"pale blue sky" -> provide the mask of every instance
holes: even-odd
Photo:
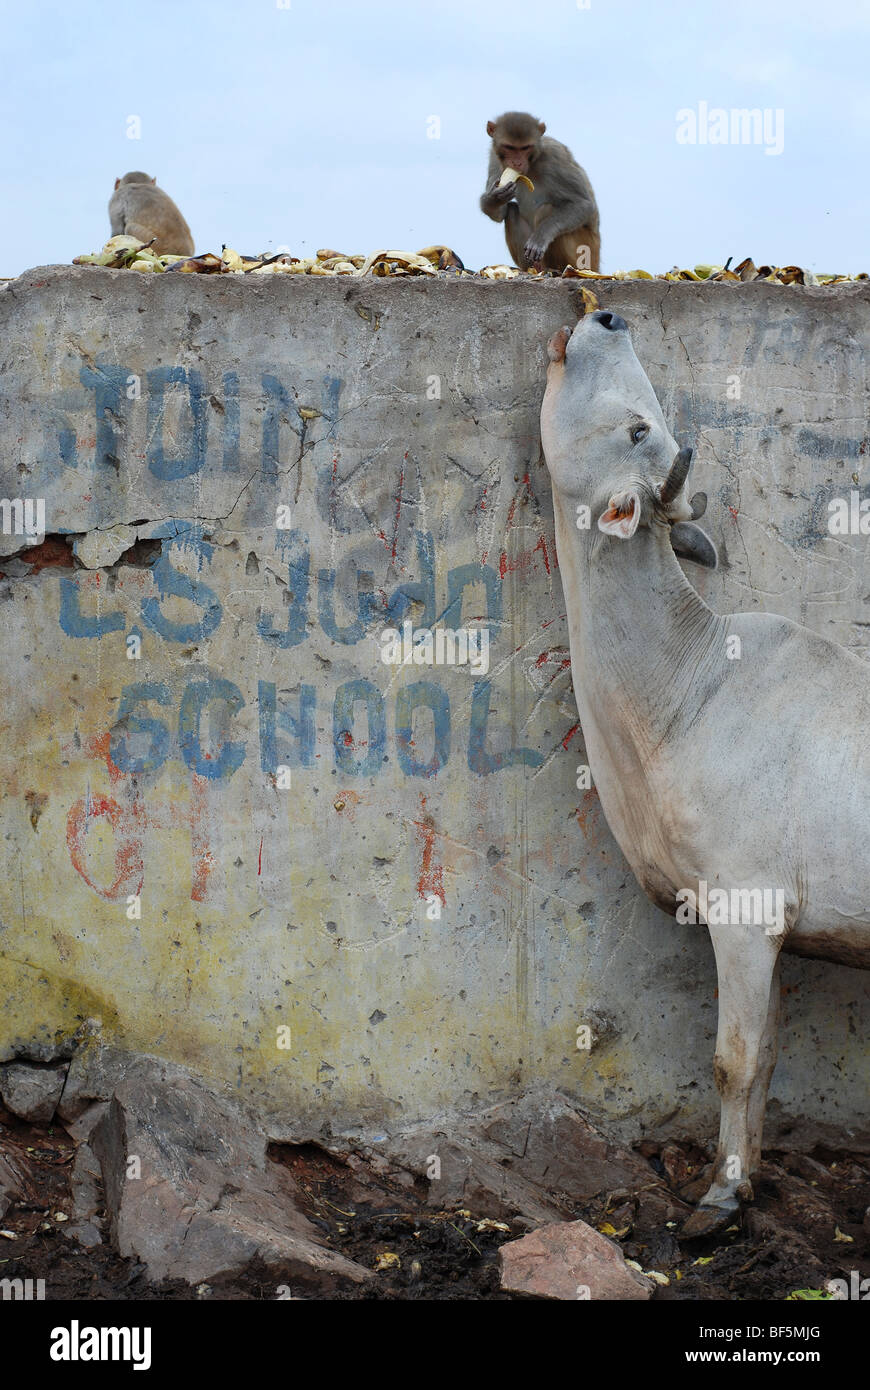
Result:
[[[270,0],[144,0],[143,4],[85,0],[13,5],[3,0],[0,183],[5,214],[0,229],[0,275],[97,249],[110,234],[106,206],[116,176],[136,167],[155,175],[184,211],[200,251],[229,244],[246,253],[285,244],[303,255],[327,245],[350,253],[447,242],[471,268],[507,259],[502,232],[477,209],[486,169],[485,121],[505,108],[532,109],[588,170],[601,208],[603,269],[651,269],[744,257],[827,270],[870,270],[870,81],[870,5],[864,0],[664,0],[591,0],[586,10],[573,1],[407,0],[395,5],[293,0],[287,10]],[[704,101],[711,107],[783,109],[785,142],[782,155],[767,156],[762,146],[678,145],[676,112]],[[141,117],[142,139],[126,138],[129,115]],[[441,139],[427,139],[428,117],[441,120]]]

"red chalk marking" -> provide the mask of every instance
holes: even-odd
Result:
[[[102,734],[86,738],[82,743],[87,756],[105,763],[111,782],[115,785],[124,774],[113,762],[110,755],[111,731],[107,731]]]
[[[502,579],[509,573],[528,570],[536,553],[541,552],[547,575],[551,574],[550,558],[545,536],[542,532],[535,546],[519,553],[513,561],[508,560],[506,547],[502,550],[499,562],[499,574]],[[506,522],[506,536],[510,531],[523,490],[528,500],[531,494],[531,475],[527,472],[523,477],[518,490],[512,499]]]
[[[558,671],[552,676],[553,681],[560,672],[570,668],[570,656],[566,655],[562,655],[560,649],[547,649],[542,652],[536,660],[535,665],[536,669],[540,669],[545,664],[552,661],[556,661],[558,665]]]
[[[112,901],[134,894],[140,895],[144,880],[144,869],[141,850],[140,820],[135,804],[131,809],[123,807],[112,798],[103,796],[81,797],[70,809],[67,819],[66,840],[73,866],[90,888],[105,900]],[[115,837],[115,879],[108,888],[103,888],[93,881],[87,870],[87,856],[86,839],[89,822],[104,817],[110,821]]]
[[[425,898],[429,895],[435,895],[440,898],[442,906],[446,906],[446,898],[443,882],[443,867],[433,861],[434,855],[435,826],[431,816],[423,816],[426,805],[426,797],[421,795],[421,820],[414,822],[415,828],[423,840],[423,848],[421,870],[417,884],[419,897]]]
[[[561,742],[564,749],[567,749],[569,743],[573,737],[581,727],[580,723],[578,721],[568,732]]]

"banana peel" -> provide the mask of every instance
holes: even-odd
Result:
[[[347,254],[328,248],[320,248],[314,256],[297,257],[283,251],[273,255],[245,256],[224,244],[220,257],[211,252],[189,257],[171,254],[160,255],[152,249],[153,241],[146,243],[124,234],[110,238],[99,252],[75,256],[73,264],[156,273],[237,274],[241,273],[393,278],[410,276],[448,274],[465,277],[474,274],[484,280],[510,280],[522,275],[528,279],[556,278],[557,271],[521,271],[517,267],[496,263],[470,273],[452,248],[439,242],[415,252],[380,248],[369,256]],[[641,269],[603,273],[566,265],[560,277],[588,281],[653,280],[702,283],[735,283],[759,280],[784,286],[830,286],[869,280],[868,273],[838,274],[823,272],[815,273],[796,265],[757,267],[751,257],[743,260],[732,270],[730,257],[724,266],[713,263],[698,263],[693,269],[676,266],[658,276]],[[500,183],[522,181],[532,186],[527,177],[509,169],[504,171]]]
[[[465,267],[462,261],[450,247],[442,244],[422,248],[417,254],[426,259],[440,271],[453,270],[459,272],[465,272]]]
[[[502,187],[508,184],[524,183],[530,191],[534,191],[534,184],[527,176],[507,166],[503,171],[498,182],[498,187]]]
[[[102,249],[104,253],[114,253],[124,250],[138,250],[152,243],[142,243],[140,239],[126,234],[119,234],[109,239],[104,245]]]
[[[223,268],[223,263],[220,257],[211,252],[200,255],[181,259],[167,267],[166,273],[198,273],[207,274],[220,273]]]
[[[143,243],[139,239],[124,235],[118,235],[105,243],[100,253],[84,255],[74,258],[73,264],[88,264],[111,268],[124,268],[150,248],[151,243]],[[149,251],[148,256],[153,254]]]
[[[88,253],[73,258],[73,265],[93,265],[107,267],[114,259],[114,253],[109,254],[103,253]]]
[[[399,250],[379,250],[370,255],[357,273],[361,277],[369,273],[379,277],[413,274],[436,275],[437,271],[430,261],[421,255]]]

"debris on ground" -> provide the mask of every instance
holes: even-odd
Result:
[[[786,1148],[767,1151],[753,1201],[724,1232],[697,1241],[682,1237],[682,1226],[709,1182],[712,1153],[690,1139],[645,1140],[628,1149],[608,1138],[567,1097],[530,1095],[496,1105],[465,1125],[416,1126],[385,1145],[343,1141],[268,1144],[255,1120],[180,1068],[103,1048],[73,1060],[58,1112],[47,1122],[31,1123],[0,1105],[0,1279],[44,1279],[46,1299],[493,1300],[608,1296],[611,1275],[639,1297],[660,1300],[819,1300],[855,1297],[870,1273],[870,1156],[817,1141],[808,1153]],[[130,1175],[130,1155],[141,1159],[142,1177]]]
[[[468,270],[452,248],[439,243],[416,252],[380,249],[369,255],[343,253],[324,247],[312,257],[297,257],[288,252],[250,256],[224,246],[220,255],[209,251],[195,256],[157,255],[148,244],[126,235],[117,235],[107,241],[100,252],[75,256],[73,264],[150,273],[243,274],[277,274],[390,278],[445,275],[493,280],[561,278],[613,281],[639,279],[690,282],[722,282],[741,283],[757,280],[784,285],[826,286],[868,280],[868,274],[815,273],[794,265],[778,267],[766,263],[758,267],[747,257],[732,270],[730,257],[724,264],[698,264],[692,269],[673,268],[657,275],[641,269],[602,273],[567,265],[563,271],[523,271],[509,264],[490,264],[475,272]]]

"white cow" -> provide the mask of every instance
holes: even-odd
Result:
[[[765,1098],[776,1059],[780,950],[870,969],[870,672],[865,664],[840,646],[782,617],[762,613],[716,615],[684,577],[676,555],[714,568],[715,546],[695,522],[707,500],[700,494],[689,504],[683,493],[692,450],[678,451],[621,317],[600,310],[553,335],[541,418],[542,440],[553,487],[557,549],[566,602],[574,689],[590,764],[609,826],[644,891],[663,910],[686,921],[693,900],[710,931],[718,971],[719,1015],[714,1071],[721,1102],[721,1128],[712,1184],[684,1229],[691,1236],[719,1230],[752,1194],[750,1178],[759,1168]]]

